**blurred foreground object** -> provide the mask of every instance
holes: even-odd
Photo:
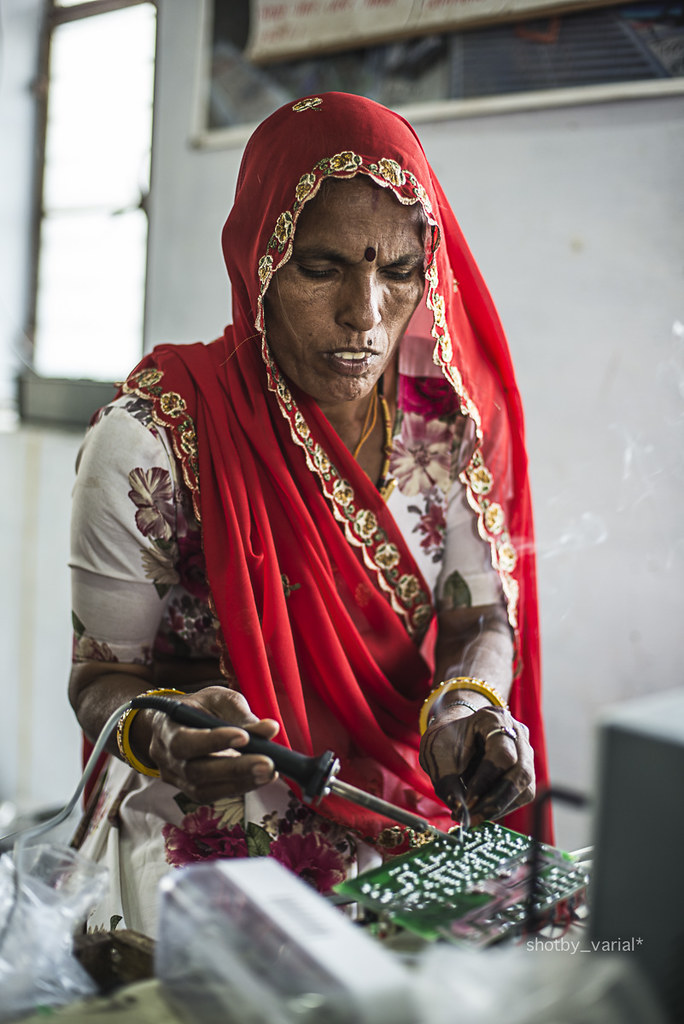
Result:
[[[156,948],[156,972],[174,1009],[188,1022],[207,1024],[248,1021],[252,1024],[289,1024],[326,1021],[330,1024],[415,1024],[419,1013],[411,998],[409,975],[391,955],[304,882],[270,857],[214,861],[181,869],[162,879],[159,932]]]
[[[682,883],[684,846],[684,688],[642,698],[611,709],[604,717],[599,733],[598,764],[598,804],[595,817],[595,864],[590,891],[592,948],[599,952],[628,951],[650,982],[675,1024],[684,1020],[684,894]]]
[[[173,1010],[184,1021],[199,1024],[321,1024],[453,1024],[455,1017],[463,1024],[581,1024],[599,1020],[604,1024],[666,1024],[646,983],[626,956],[568,956],[590,945],[587,935],[577,928],[566,943],[538,937],[489,949],[464,948],[444,943],[418,943],[402,954],[372,938],[303,882],[270,858],[207,862],[179,870],[161,883],[160,937],[156,947],[156,973]]]
[[[85,859],[68,847],[57,845],[22,846],[18,843],[14,858],[6,852],[0,860],[0,1021],[9,1021],[36,1008],[65,1005],[97,991],[95,984],[74,956],[72,949],[72,935],[82,924],[91,905],[101,898],[106,888],[106,870]]]

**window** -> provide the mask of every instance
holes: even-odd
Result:
[[[113,380],[123,377],[142,355],[147,235],[146,199],[149,193],[156,21],[154,3],[61,0],[47,4],[47,33],[49,57],[42,180],[36,190],[42,194],[38,231],[33,318],[33,368],[40,376]]]

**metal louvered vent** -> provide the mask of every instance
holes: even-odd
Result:
[[[451,96],[464,98],[669,77],[669,73],[642,40],[641,36],[618,11],[599,10],[518,25],[499,26],[451,36],[452,70]]]

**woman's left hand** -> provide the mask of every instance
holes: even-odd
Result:
[[[529,742],[529,731],[525,725],[517,721],[503,708],[487,707],[471,712],[461,706],[445,707],[426,729],[420,744],[420,764],[431,778],[436,793],[451,809],[456,819],[460,819],[464,800],[470,814],[472,826],[488,819],[495,819],[531,801],[535,794],[534,754]]]

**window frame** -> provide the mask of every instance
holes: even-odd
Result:
[[[20,423],[55,426],[82,430],[98,407],[114,398],[115,382],[101,379],[52,377],[39,374],[34,367],[42,230],[45,213],[43,200],[44,192],[52,34],[60,25],[144,4],[152,4],[156,13],[155,67],[159,28],[159,0],[92,0],[62,7],[54,0],[44,0],[38,47],[37,70],[33,86],[35,106],[34,138],[31,195],[31,211],[27,300],[24,329],[26,366],[16,375],[17,410]],[[142,358],[146,314],[146,296],[143,300],[143,329],[140,341]],[[156,98],[156,70],[153,87],[152,136],[154,131],[154,109]],[[141,207],[146,216],[148,194],[142,197]],[[147,277],[149,240],[144,258]]]

